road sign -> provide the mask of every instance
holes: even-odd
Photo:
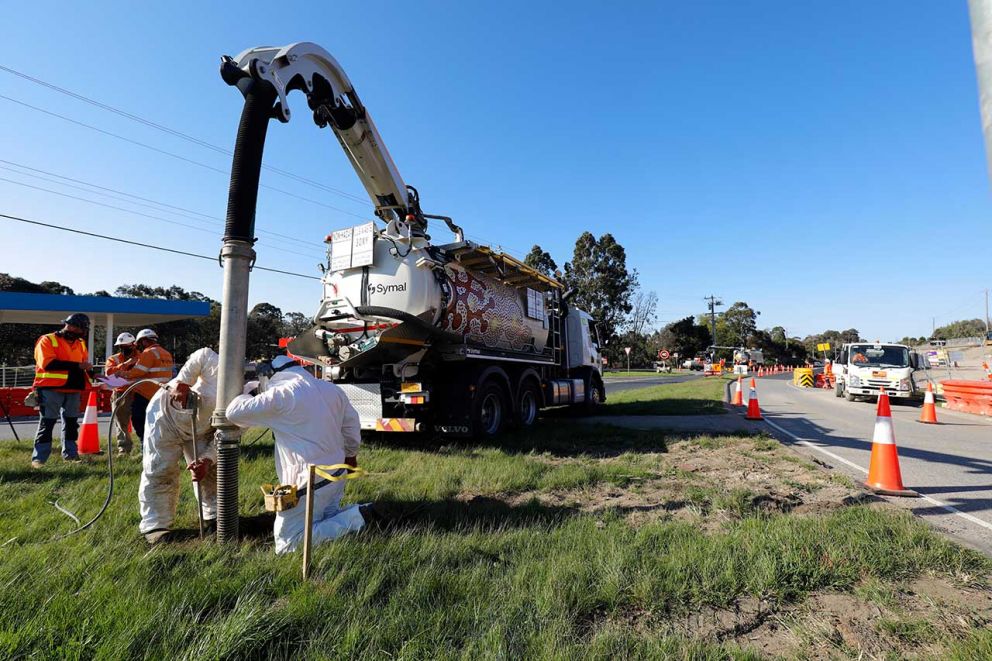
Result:
[[[818,343],[817,346],[817,351],[829,351],[831,347],[829,342],[825,343]]]
[[[663,349],[658,352],[658,357],[663,360],[669,359],[670,355],[670,354],[667,350]]]
[[[624,350],[628,357],[631,351],[631,347],[624,347]]]

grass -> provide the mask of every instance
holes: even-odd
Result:
[[[651,479],[660,471],[666,440],[656,433],[584,426],[555,419],[528,433],[508,436],[504,447],[452,444],[400,445],[368,444],[359,458],[372,475],[349,485],[349,500],[386,499],[410,513],[396,529],[367,531],[315,548],[312,583],[300,583],[299,556],[275,557],[268,534],[230,547],[191,542],[148,549],[137,533],[136,488],[141,463],[133,458],[120,464],[117,494],[106,516],[90,530],[60,542],[54,539],[74,524],[48,503],[57,499],[85,520],[99,508],[105,487],[104,465],[64,465],[54,458],[41,473],[27,468],[29,444],[2,443],[0,456],[0,657],[81,658],[286,658],[290,657],[509,658],[758,658],[748,650],[672,632],[672,619],[703,607],[726,607],[745,595],[789,603],[821,589],[849,590],[865,583],[897,580],[927,570],[985,575],[988,561],[939,537],[909,515],[856,505],[816,518],[751,513],[745,491],[729,491],[719,503],[742,514],[713,534],[687,522],[656,522],[634,527],[617,511],[591,513],[543,504],[533,495],[599,485],[613,489]],[[261,514],[257,485],[274,475],[271,440],[267,435],[243,450],[240,500],[243,517]],[[179,519],[190,528],[196,524],[189,484],[183,484]],[[978,635],[961,643],[959,657],[973,659],[991,640]],[[902,635],[916,635],[915,624],[891,624]]]
[[[676,383],[665,384],[607,394],[607,400],[603,407],[603,413],[607,415],[693,415],[725,413],[726,379],[712,377]]]

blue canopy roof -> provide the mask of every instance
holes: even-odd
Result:
[[[0,292],[0,323],[57,324],[70,313],[79,312],[89,315],[94,325],[106,325],[108,315],[113,315],[114,326],[139,326],[210,315],[210,304],[206,302],[94,296],[74,296],[9,292]]]

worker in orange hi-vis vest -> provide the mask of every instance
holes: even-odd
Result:
[[[154,330],[144,328],[136,335],[136,347],[139,353],[134,366],[117,375],[132,382],[144,379],[151,380],[135,386],[131,420],[133,427],[139,439],[143,440],[146,412],[149,403],[159,388],[173,378],[173,356],[158,343],[158,337]]]
[[[39,410],[39,424],[36,434],[31,466],[40,469],[50,457],[54,427],[60,416],[62,423],[62,458],[69,462],[79,462],[76,444],[78,437],[78,418],[80,411],[81,393],[89,387],[90,372],[92,368],[84,338],[89,332],[90,320],[85,314],[75,313],[65,319],[61,330],[41,336],[36,342],[34,352],[36,372],[33,387],[37,394]]]
[[[129,454],[133,446],[131,435],[129,430],[133,397],[132,393],[126,393],[130,385],[124,385],[114,389],[111,402],[116,428],[116,436],[119,456]],[[105,366],[105,376],[118,376],[134,367],[137,361],[138,353],[135,346],[136,338],[130,333],[124,332],[119,334],[114,346],[117,351],[107,359]]]

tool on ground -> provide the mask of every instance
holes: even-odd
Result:
[[[872,448],[868,478],[864,485],[875,492],[885,495],[919,497],[918,493],[903,486],[892,421],[889,397],[883,389],[878,398],[876,418],[872,441]]]
[[[16,429],[1,398],[0,400],[0,410],[3,414],[13,433],[15,440],[19,442],[20,440]]]
[[[748,420],[762,420],[763,418],[760,410],[756,388],[755,378],[751,379],[748,401],[747,410],[745,417]]]
[[[199,396],[195,391],[189,390],[187,396],[185,408],[191,411],[192,443],[192,449],[193,463],[197,464],[199,460],[197,445],[197,417],[199,402]],[[193,488],[197,503],[197,509],[199,530],[199,534],[201,541],[204,537],[204,528],[203,507],[201,491],[201,486],[194,480]]]
[[[743,377],[739,376],[736,383],[735,388],[732,404],[733,406],[742,407],[744,406],[743,397]]]
[[[935,401],[932,383],[928,381],[927,385],[927,389],[924,395],[924,402],[919,422],[930,424],[938,424],[936,413]]]
[[[97,419],[97,394],[96,390],[91,390],[89,394],[87,405],[84,413],[83,420],[80,430],[78,444],[78,453],[82,455],[87,454],[100,454],[100,448],[99,431]]]

